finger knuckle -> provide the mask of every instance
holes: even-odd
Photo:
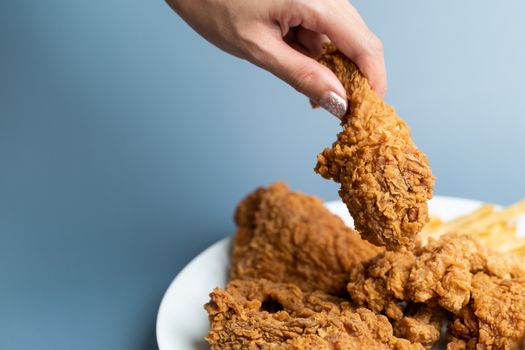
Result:
[[[324,1],[312,0],[294,0],[292,3],[292,11],[296,13],[302,14],[303,19],[309,21],[310,25],[315,27],[323,16],[326,16],[327,9],[327,5]]]
[[[309,13],[310,14],[318,16],[322,16],[325,12],[326,8],[325,2],[321,1],[303,1],[303,5],[304,7]]]
[[[369,31],[368,38],[368,43],[369,49],[372,54],[382,54],[384,50],[383,44],[381,40],[373,33]]]
[[[297,91],[302,92],[306,92],[309,86],[317,80],[317,73],[309,67],[307,68],[302,68],[298,70],[292,79],[292,85]]]
[[[244,28],[238,32],[237,37],[237,45],[247,59],[257,64],[261,64],[270,58],[269,57],[267,46],[265,44],[268,39],[264,36],[258,34],[258,30],[253,31],[253,28]]]

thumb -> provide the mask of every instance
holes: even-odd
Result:
[[[346,113],[347,108],[346,95],[345,89],[333,72],[313,59],[297,51],[281,40],[275,38],[266,42],[263,56],[254,63],[269,71],[289,84],[297,90],[307,96],[314,102],[339,118],[343,117]]]

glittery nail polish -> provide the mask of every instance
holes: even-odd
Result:
[[[347,110],[347,101],[332,91],[328,91],[324,93],[319,101],[319,105],[325,109],[338,118],[342,118],[345,114]]]

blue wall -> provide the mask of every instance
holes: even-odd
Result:
[[[0,8],[0,349],[155,349],[154,324],[157,306],[167,285],[184,264],[209,244],[233,231],[232,214],[236,202],[255,187],[283,178],[294,188],[335,200],[337,187],[312,172],[316,153],[334,140],[339,123],[326,112],[311,110],[306,99],[271,75],[219,51],[199,37],[160,0],[42,1],[2,0]],[[525,4],[521,1],[360,1],[355,3],[373,30],[384,40],[389,76],[388,100],[410,124],[417,144],[429,155],[437,180],[436,192],[508,204],[524,197],[525,63]]]

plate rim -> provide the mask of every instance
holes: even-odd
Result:
[[[233,235],[229,235],[218,240],[213,243],[205,249],[192,258],[175,276],[171,281],[164,293],[158,308],[156,317],[155,326],[156,341],[159,349],[160,350],[166,349],[161,346],[161,341],[159,336],[162,325],[162,311],[168,302],[169,297],[172,293],[171,294],[171,289],[175,288],[176,283],[178,279],[182,276],[184,271],[190,269],[194,262],[198,260],[202,256],[222,245],[230,245]]]
[[[223,245],[230,244],[234,234],[229,235],[216,241],[191,259],[183,268],[179,270],[166,289],[160,302],[157,312],[155,329],[157,346],[158,346],[159,350],[169,350],[164,346],[163,348],[161,339],[162,317],[165,306],[168,302],[169,296],[172,294],[171,291],[175,286],[177,281],[184,271],[188,270],[200,257],[206,254],[211,250],[215,249],[219,246]],[[472,199],[460,197],[447,196],[435,195],[430,201],[430,206],[434,202],[441,202],[439,201],[451,202],[451,201],[473,206],[479,206],[488,202]],[[333,200],[331,201],[325,201],[324,204],[329,210],[335,206],[341,205],[342,201],[340,200]],[[496,207],[500,207],[499,205],[495,205]]]

